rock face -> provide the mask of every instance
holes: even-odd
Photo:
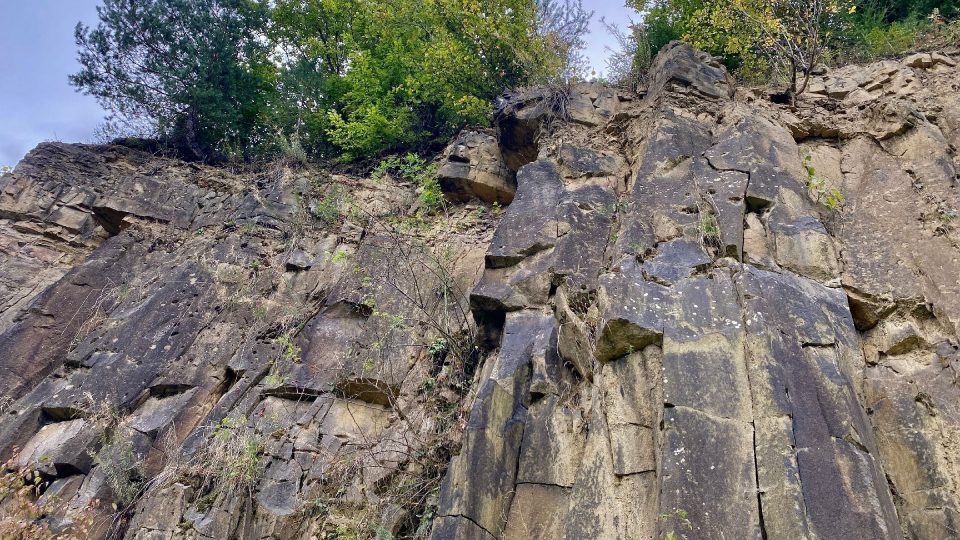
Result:
[[[145,538],[665,538],[950,538],[960,530],[960,299],[960,234],[958,227],[959,60],[939,53],[826,72],[793,110],[736,87],[720,64],[683,44],[671,44],[655,60],[642,98],[593,85],[573,86],[565,96],[534,90],[505,98],[497,117],[498,133],[463,132],[440,158],[439,179],[454,204],[446,216],[408,217],[415,195],[400,185],[282,167],[239,173],[184,164],[114,147],[42,144],[0,182],[0,363],[4,368],[0,448],[23,466],[39,470],[64,504],[50,524],[63,528],[84,511],[97,515],[95,534]],[[510,203],[504,210],[469,201]],[[94,498],[111,504],[84,510]]]
[[[516,190],[514,172],[508,169],[503,159],[498,139],[492,134],[474,131],[464,131],[449,145],[444,155],[444,160],[438,171],[441,187],[451,200],[462,202],[474,197],[486,202],[508,204],[512,201]]]

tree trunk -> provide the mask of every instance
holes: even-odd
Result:
[[[791,73],[791,82],[789,91],[790,103],[791,107],[796,107],[796,99],[798,94],[797,89],[797,65],[795,59],[791,59],[790,65]]]

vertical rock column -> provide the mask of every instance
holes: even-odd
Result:
[[[644,100],[599,130],[565,124],[559,144],[542,144],[539,159],[519,170],[517,195],[498,228],[487,257],[487,269],[472,298],[480,318],[506,321],[495,362],[485,370],[464,451],[454,462],[443,491],[435,537],[576,538],[653,538],[672,534],[695,538],[897,538],[901,529],[858,389],[864,361],[845,295],[838,287],[841,267],[834,241],[805,192],[805,175],[798,148],[788,130],[734,99],[732,85],[721,65],[677,43],[661,52],[651,70],[651,86]],[[602,150],[569,143],[586,133],[593,141],[612,131],[624,136],[617,158],[630,165],[628,182],[606,181]]]

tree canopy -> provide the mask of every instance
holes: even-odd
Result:
[[[627,5],[640,13],[641,20],[632,28],[634,43],[628,43],[627,51],[651,51],[639,58],[648,58],[671,40],[682,39],[721,58],[742,80],[757,82],[775,80],[782,75],[793,94],[802,93],[807,74],[819,62],[867,61],[936,43],[937,25],[960,16],[960,0],[626,0]],[[616,72],[628,76],[630,72],[622,67]],[[945,40],[950,41],[953,33],[944,33]],[[622,60],[625,54],[614,58]]]
[[[99,98],[114,123],[145,126],[148,134],[174,146],[182,156],[203,160],[254,159],[284,155],[300,159],[329,158],[347,161],[393,151],[424,149],[466,125],[487,124],[497,95],[510,88],[574,79],[586,72],[581,52],[590,16],[580,0],[104,0],[97,27],[76,26],[80,71],[69,78],[78,89]],[[624,0],[643,17],[627,32],[615,31],[623,51],[612,56],[612,78],[638,82],[653,55],[670,40],[682,39],[721,58],[740,77],[748,81],[783,80],[792,95],[801,94],[810,73],[818,62],[861,61],[899,53],[921,44],[919,37],[931,27],[960,16],[960,0]]]
[[[486,123],[495,97],[508,88],[576,76],[578,52],[589,16],[578,0],[104,0],[95,30],[78,24],[76,36],[82,70],[69,79],[79,89],[97,97],[118,122],[148,120],[153,131],[196,158],[253,157],[284,152],[295,155],[336,157],[347,160],[428,143],[465,125]]]
[[[82,70],[69,78],[72,84],[97,97],[103,106],[118,118],[135,119],[149,118],[158,132],[171,136],[192,157],[202,159],[217,151],[248,148],[257,138],[258,125],[264,104],[269,98],[268,87],[277,72],[268,60],[268,45],[258,38],[266,28],[269,15],[263,4],[247,0],[106,0],[98,10],[101,23],[95,30],[77,25],[76,36]]]

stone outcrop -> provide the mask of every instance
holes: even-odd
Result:
[[[513,199],[516,190],[515,181],[515,171],[510,171],[505,164],[497,137],[492,134],[475,131],[463,131],[447,148],[443,157],[443,162],[438,171],[438,175],[441,187],[451,200],[462,202],[474,197],[489,203],[509,204]]]
[[[0,181],[0,363],[10,375],[0,381],[0,450],[41,474],[63,505],[49,523],[63,529],[83,511],[96,515],[94,534],[142,538],[665,538],[951,538],[960,530],[960,338],[960,290],[958,57],[937,53],[825,71],[793,109],[737,86],[716,60],[676,42],[655,58],[642,97],[590,84],[506,95],[496,115],[497,132],[465,131],[440,156],[438,179],[453,204],[444,216],[415,216],[415,194],[402,185],[279,166],[256,171],[230,171],[190,165],[116,147],[43,144]]]

